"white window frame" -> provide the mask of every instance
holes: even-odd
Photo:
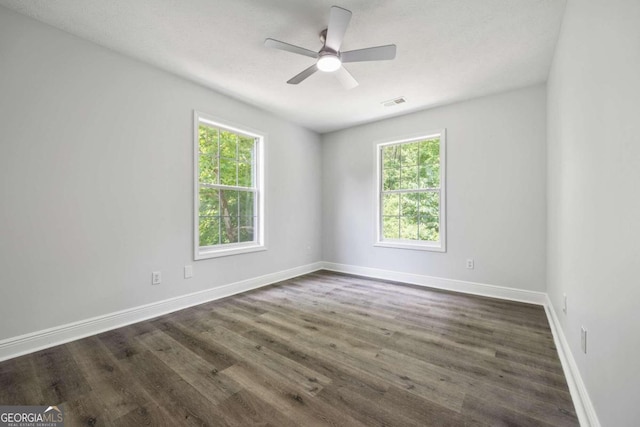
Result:
[[[397,140],[380,142],[375,145],[376,155],[376,169],[377,173],[376,186],[376,217],[375,222],[376,226],[374,246],[381,247],[407,249],[441,252],[446,252],[446,128],[441,130],[425,132],[415,135],[407,136]],[[382,171],[382,149],[386,146],[414,142],[422,140],[430,139],[438,137],[440,141],[440,187],[438,191],[440,195],[440,219],[439,236],[440,240],[437,242],[401,239],[383,239],[382,222],[382,196],[383,192]]]
[[[194,207],[194,260],[200,260],[266,250],[265,217],[265,166],[264,147],[266,139],[266,134],[243,125],[237,125],[210,115],[194,110],[194,145],[193,149],[194,167],[194,185],[193,189]],[[254,241],[250,242],[232,243],[201,247],[199,243],[199,201],[200,195],[199,166],[199,127],[202,122],[206,124],[235,133],[256,139],[255,182],[254,188],[256,196],[254,200],[257,217],[254,233]]]

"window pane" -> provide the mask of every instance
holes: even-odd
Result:
[[[383,190],[387,191],[388,190],[395,190],[400,189],[400,168],[388,168],[383,170]]]
[[[218,129],[203,124],[199,124],[199,149],[200,153],[213,155],[217,155]]]
[[[220,184],[232,186],[237,186],[237,142],[238,136],[232,132],[226,131],[220,131]]]
[[[400,194],[383,194],[382,214],[385,216],[400,216]]]
[[[233,186],[237,186],[237,169],[236,171],[237,164],[234,159],[220,158],[220,184],[223,185]]]
[[[254,216],[254,196],[253,192],[241,191],[239,194],[239,209],[238,214],[240,217],[249,216]]]
[[[220,240],[219,228],[220,226],[220,218],[218,217],[201,216],[199,219],[199,246],[208,246],[215,245],[219,244]]]
[[[429,215],[433,217],[439,215],[440,203],[439,197],[439,193],[435,192],[426,192],[420,194],[419,213],[422,215]]]
[[[400,145],[392,145],[390,146],[383,146],[382,151],[383,169],[396,169],[400,167]]]
[[[439,167],[434,168],[430,166],[420,166],[420,172],[419,182],[420,188],[439,188],[440,184]]]
[[[403,167],[401,170],[401,180],[400,189],[414,189],[418,188],[418,182],[419,184],[418,175],[418,167],[414,165],[415,166]]]
[[[238,216],[238,210],[239,192],[234,190],[220,190],[220,208],[222,216]]]
[[[225,244],[238,242],[238,216],[223,216],[221,219],[221,226],[222,230],[221,239],[221,243]]]
[[[420,193],[403,193],[400,200],[401,208],[400,215],[405,216],[417,216],[418,212],[418,204]]]
[[[199,155],[199,182],[209,184],[218,184],[218,158],[214,156],[208,155]]]
[[[428,165],[435,166],[439,164],[440,152],[440,142],[438,138],[434,139],[426,140],[420,142],[420,158],[419,163]]]
[[[420,143],[416,142],[417,143],[407,143],[401,145],[401,159],[402,167],[411,166],[416,166],[418,163],[418,158],[420,146]]]
[[[399,239],[399,217],[395,216],[383,216],[383,239]]]
[[[418,240],[418,216],[401,216],[400,219],[400,238],[410,240]]]
[[[420,240],[431,241],[439,241],[440,202],[440,195],[436,192],[430,193],[421,193],[419,223],[419,236]]]
[[[436,220],[432,220],[433,217],[421,216],[419,226],[419,239],[425,241],[439,241],[439,222]]]
[[[255,217],[249,216],[240,216],[240,235],[239,242],[250,242],[254,240],[254,227]]]
[[[217,189],[204,188],[200,188],[199,201],[199,216],[219,216],[220,214],[219,197]]]
[[[227,131],[222,130],[220,133],[220,157],[223,158],[235,160],[237,159],[237,142],[238,136],[234,133]]]
[[[243,136],[238,136],[238,161],[246,163],[251,164],[253,163],[255,142],[254,138],[251,138]]]
[[[440,143],[439,139],[433,139],[420,142],[420,184],[421,188],[439,188],[440,184]]]
[[[238,163],[238,181],[237,185],[241,187],[249,187],[247,188],[253,187],[252,169],[252,165],[248,163]]]

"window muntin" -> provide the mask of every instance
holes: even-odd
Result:
[[[405,140],[378,144],[378,212],[377,245],[405,248],[445,251],[445,195],[444,190],[445,168],[445,130],[439,132]]]
[[[263,222],[262,159],[263,136],[254,132],[243,130],[218,122],[196,111],[195,116],[195,184],[196,188],[195,207],[195,259],[208,258],[264,249]]]

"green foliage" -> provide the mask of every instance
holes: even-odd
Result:
[[[393,239],[435,241],[439,241],[439,221],[440,199],[439,191],[440,181],[440,142],[438,138],[421,141],[383,146],[382,151],[382,233],[384,239]],[[401,191],[389,193],[387,191]]]
[[[255,139],[200,123],[199,130],[199,228],[200,246],[204,246],[253,241],[256,218],[254,180],[255,168]],[[233,189],[224,188],[224,186],[241,188]]]

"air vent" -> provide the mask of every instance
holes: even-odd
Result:
[[[403,97],[399,97],[394,99],[383,102],[382,101],[382,105],[386,107],[390,107],[402,104],[407,102],[405,98]]]

